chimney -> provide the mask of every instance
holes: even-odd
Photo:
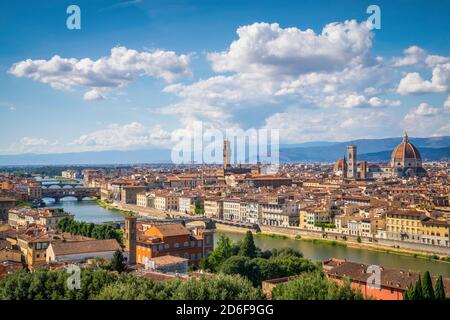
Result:
[[[137,228],[136,224],[137,218],[133,215],[129,215],[125,217],[125,226],[124,231],[125,249],[128,253],[128,264],[132,265],[136,264],[136,240]]]

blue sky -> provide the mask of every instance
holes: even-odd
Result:
[[[205,128],[227,129],[267,128],[280,130],[281,142],[288,143],[321,140],[340,140],[397,136],[407,129],[411,136],[450,135],[450,31],[450,1],[279,1],[272,0],[184,1],[171,0],[111,1],[20,1],[0,2],[0,154],[33,152],[37,153],[163,147],[170,146],[170,135],[174,130],[189,129],[195,121],[202,121]],[[381,30],[366,30],[367,6],[376,3],[381,9]],[[72,3],[81,8],[81,30],[68,30],[66,9]],[[327,34],[322,33],[328,24]]]

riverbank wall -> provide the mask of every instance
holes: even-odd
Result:
[[[359,248],[377,251],[392,252],[399,254],[418,255],[436,255],[439,257],[450,257],[450,248],[425,245],[398,241],[394,241],[383,239],[377,239],[376,243],[372,238],[360,237],[361,242],[358,242],[358,237],[355,236],[345,235],[346,240],[342,239],[344,235],[335,233],[333,234],[327,233],[325,238],[323,233],[315,231],[305,230],[301,230],[297,228],[283,228],[271,226],[261,226],[260,229],[262,234],[286,236],[293,239],[302,240],[319,240],[324,242],[337,243],[348,246],[348,247]],[[231,226],[224,224],[216,223],[216,229],[220,231],[241,233],[245,233],[249,230],[256,234],[255,230],[235,226]]]

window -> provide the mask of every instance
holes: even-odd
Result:
[[[157,252],[157,245],[153,245],[153,251]]]
[[[189,242],[184,242],[184,247],[188,247],[189,246]]]
[[[164,247],[167,251],[170,247],[170,245],[169,244],[165,244]]]
[[[191,247],[195,247],[195,241],[191,241]]]
[[[193,252],[191,255],[191,260],[195,260],[195,255]]]
[[[179,244],[177,241],[174,245],[175,248],[179,248]]]
[[[188,253],[184,253],[184,257],[185,259],[189,259],[189,254]]]
[[[206,244],[210,244],[210,240],[211,240],[209,236],[205,238]]]
[[[202,258],[202,253],[198,253],[198,260],[201,260]]]
[[[198,247],[201,247],[202,245],[202,241],[198,241]]]
[[[163,251],[163,245],[159,245],[159,251]]]

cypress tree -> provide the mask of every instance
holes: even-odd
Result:
[[[434,293],[431,278],[430,274],[427,270],[423,275],[422,284],[422,290],[423,298],[426,300],[434,300]]]
[[[414,294],[414,300],[421,300],[423,299],[422,286],[421,280],[420,276],[419,276],[417,281],[415,285]]]
[[[415,290],[414,285],[411,285],[403,294],[403,300],[415,300],[414,296],[415,292]]]
[[[115,271],[118,271],[119,273],[125,270],[126,266],[124,260],[123,253],[117,250],[114,254],[111,260],[110,265],[111,269]]]
[[[253,235],[251,231],[247,231],[246,235],[242,243],[240,248],[239,255],[244,256],[251,258],[255,258],[256,256],[256,247],[254,243]]]
[[[442,276],[439,276],[438,280],[436,281],[435,288],[435,299],[440,300],[445,300],[446,296],[445,297],[445,292],[444,287],[443,280]]]

